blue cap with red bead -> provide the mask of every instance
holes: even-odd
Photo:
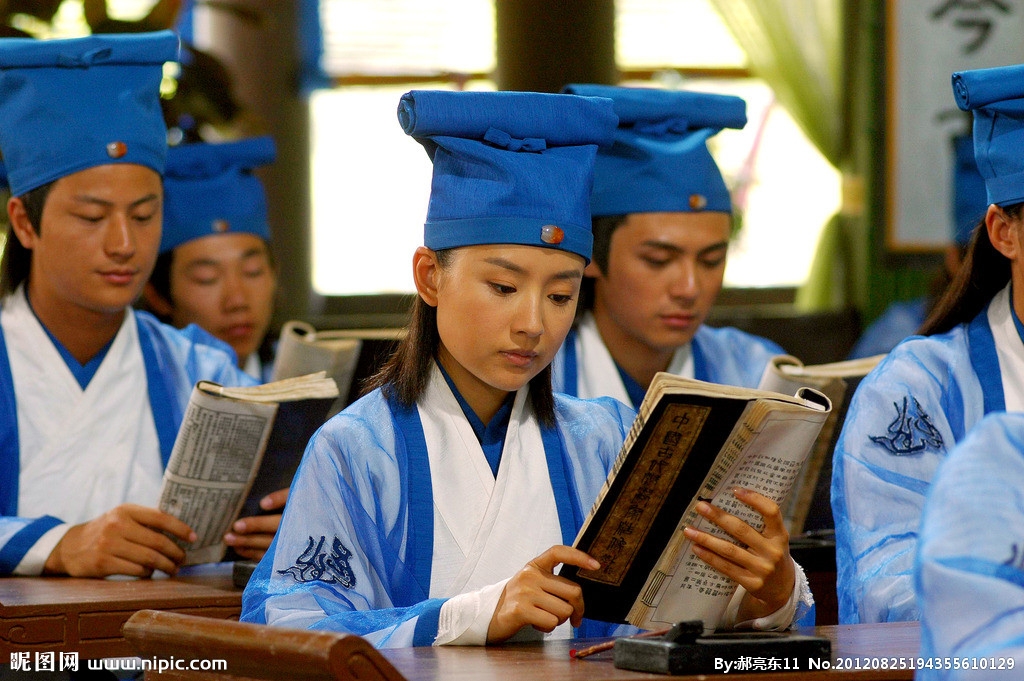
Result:
[[[586,84],[572,84],[562,90],[580,95],[608,97],[613,100],[619,124],[613,145],[601,149],[596,160],[592,209],[593,216],[607,216],[651,212],[732,212],[731,198],[721,172],[706,145],[707,140],[724,128],[742,128],[746,122],[746,102],[737,96],[688,91],[679,91]]]
[[[593,239],[590,224],[590,196],[597,145],[611,143],[617,120],[609,99],[570,95],[517,92],[412,91],[402,96],[398,113],[403,130],[424,145],[433,163],[433,177],[424,236],[425,246],[436,250],[476,244],[523,244],[570,251],[590,260]]]
[[[146,166],[162,174],[166,155],[166,130],[160,104],[160,88],[164,63],[178,58],[178,38],[171,30],[152,33],[99,35],[70,39],[40,40],[21,38],[0,39],[0,151],[8,170],[11,193],[16,196],[73,173],[109,163],[131,163]]]
[[[265,136],[224,143],[200,143],[171,147],[168,152],[164,181],[165,192],[161,254],[187,242],[209,235],[230,232],[250,233],[269,241],[270,233],[266,196],[261,182],[251,171],[274,161],[276,149],[272,137]]]

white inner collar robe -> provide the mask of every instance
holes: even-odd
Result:
[[[1011,310],[1011,287],[1008,285],[993,298],[987,310],[987,316],[995,343],[1002,383],[1006,412],[1024,411],[1024,346],[1015,324]]]
[[[120,503],[132,502],[154,507],[158,498],[163,472],[156,429],[149,402],[146,373],[134,314],[130,309],[94,377],[84,392],[29,307],[22,288],[6,300],[0,317],[7,346],[17,402],[20,463],[18,514],[26,518],[52,514],[73,525],[93,519]]]
[[[628,405],[632,403],[613,358],[601,337],[592,314],[588,313],[580,320],[578,327],[576,355],[579,366],[578,374],[577,397],[588,399],[605,396],[610,396]],[[676,350],[666,371],[672,374],[695,379],[695,366],[691,345],[687,343]]]

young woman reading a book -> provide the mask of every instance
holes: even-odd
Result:
[[[578,585],[556,574],[559,563],[594,568],[597,562],[571,545],[617,454],[635,414],[612,399],[585,401],[551,393],[549,363],[571,326],[583,270],[590,255],[589,196],[595,145],[609,142],[616,120],[607,99],[530,93],[412,92],[403,97],[398,114],[405,130],[424,145],[433,161],[433,181],[424,241],[412,260],[417,295],[408,336],[377,377],[377,388],[329,421],[311,441],[295,480],[279,534],[252,577],[244,594],[242,620],[357,633],[380,647],[491,643],[548,632],[556,636],[607,633],[610,627],[582,620],[584,608]],[[760,494],[740,493],[745,501],[767,517],[763,534],[715,508],[705,513],[749,549],[700,533],[701,555],[743,584],[721,624],[787,628],[804,602],[807,588],[793,567],[780,514]]]
[[[193,322],[235,349],[239,367],[261,381],[270,380],[273,354],[267,339],[277,291],[277,270],[270,248],[270,231],[265,193],[253,170],[274,161],[275,147],[271,137],[259,137],[232,142],[190,144],[169,148],[164,181],[165,194],[163,232],[159,257],[144,291],[145,306],[163,320],[181,329]]]
[[[598,151],[591,208],[594,237],[594,258],[587,268],[579,320],[552,365],[554,390],[581,397],[612,396],[637,408],[655,373],[662,371],[706,381],[755,388],[771,356],[786,354],[777,344],[733,328],[712,329],[704,323],[722,287],[732,223],[732,198],[705,141],[724,128],[741,128],[746,123],[745,102],[738,97],[695,92],[571,84],[565,92],[612,98],[619,121],[614,144]]]
[[[913,571],[921,514],[932,479],[949,452],[987,412],[1024,410],[1024,217],[1024,157],[1019,143],[1024,132],[1024,65],[954,73],[954,94],[960,108],[973,111],[975,158],[986,185],[988,206],[971,239],[962,267],[922,330],[924,337],[913,337],[901,343],[858,385],[835,452],[831,498],[836,527],[839,616],[842,623],[915,620],[921,615],[914,593]]]
[[[173,573],[185,554],[171,539],[189,540],[191,528],[156,509],[163,471],[194,383],[201,378],[235,386],[253,382],[235,367],[230,349],[195,327],[182,333],[131,309],[153,265],[160,240],[166,136],[158,99],[163,64],[177,56],[177,38],[170,32],[151,34],[95,36],[69,40],[12,39],[0,41],[0,149],[9,177],[12,198],[6,203],[11,229],[0,267],[0,506],[0,575],[53,573],[79,576],[150,575],[155,569]],[[258,538],[267,547],[274,529]]]

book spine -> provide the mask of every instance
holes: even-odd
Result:
[[[644,427],[656,402],[645,397],[639,408],[637,416],[634,420],[626,436],[620,451],[612,465],[611,470],[589,511],[588,515],[577,535],[577,542],[583,536],[590,524],[590,520],[609,492],[613,483]]]

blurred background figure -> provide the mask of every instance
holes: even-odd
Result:
[[[159,256],[151,277],[144,290],[145,306],[163,320],[181,328],[193,322],[233,347],[240,367],[259,380],[269,380],[273,351],[266,339],[271,322],[277,285],[277,273],[269,242],[270,233],[265,192],[253,169],[273,162],[276,148],[270,137],[258,137],[235,142],[186,144],[169,149],[165,178],[164,226]]]
[[[958,271],[975,228],[984,217],[987,204],[984,181],[977,168],[972,137],[969,133],[953,138],[952,211],[953,241],[946,246],[943,262],[931,281],[929,294],[912,300],[894,302],[866,329],[851,350],[849,358],[854,359],[887,353],[905,338],[917,333]]]

